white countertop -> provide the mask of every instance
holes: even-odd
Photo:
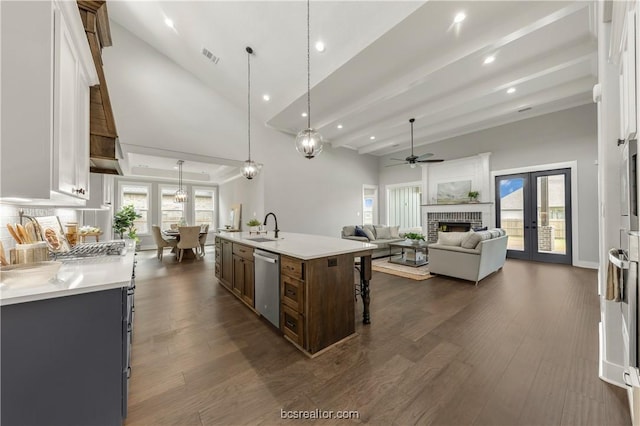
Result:
[[[284,232],[279,232],[278,240],[266,242],[257,242],[250,239],[264,237],[265,238],[274,239],[273,232],[271,230],[266,234],[251,234],[248,232],[220,232],[216,235],[222,238],[264,250],[305,260],[325,257],[376,249],[376,244],[360,242],[352,240],[315,235]]]
[[[115,256],[90,257],[77,260],[65,260],[59,270],[56,277],[48,281],[42,282],[31,282],[25,285],[16,284],[11,286],[0,283],[0,306],[1,306],[80,294],[130,286],[135,252],[134,248],[127,248],[125,255]]]

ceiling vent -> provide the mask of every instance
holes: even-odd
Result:
[[[525,112],[530,110],[533,108],[531,107],[526,107],[517,111],[520,113]]]
[[[203,55],[215,64],[219,64],[218,63],[221,58],[215,55],[210,51],[206,48],[203,47],[202,52]]]

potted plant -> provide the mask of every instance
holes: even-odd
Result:
[[[479,192],[477,191],[469,191],[468,193],[469,201],[473,203],[477,203],[478,202]]]
[[[247,222],[247,226],[251,227],[250,228],[250,233],[258,233],[259,231],[259,227],[262,223],[258,220],[254,218]]]
[[[423,234],[419,233],[417,233],[409,232],[404,235],[405,239],[406,239],[412,242],[412,244],[419,244],[420,241],[425,241],[425,238]]]
[[[125,231],[126,233],[126,238],[132,239],[136,241],[136,246],[140,241],[137,235],[137,231],[134,225],[134,221],[142,216],[135,211],[133,205],[125,205],[114,216],[113,227],[114,231],[119,234],[120,238],[125,238]]]

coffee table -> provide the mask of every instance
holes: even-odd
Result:
[[[419,241],[417,244],[409,241],[403,241],[401,242],[389,243],[390,256],[389,261],[391,263],[415,267],[422,266],[428,264],[428,256],[427,258],[428,250],[428,244],[423,241]],[[392,248],[401,248],[401,254],[391,254]]]

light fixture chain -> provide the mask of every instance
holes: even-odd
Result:
[[[248,67],[248,160],[251,161],[251,117],[251,100],[250,96],[251,92],[251,74],[250,59],[251,53],[247,51]]]
[[[311,112],[310,89],[310,0],[307,0],[307,90],[307,104],[308,110],[307,114],[308,124],[307,128],[311,129]]]

